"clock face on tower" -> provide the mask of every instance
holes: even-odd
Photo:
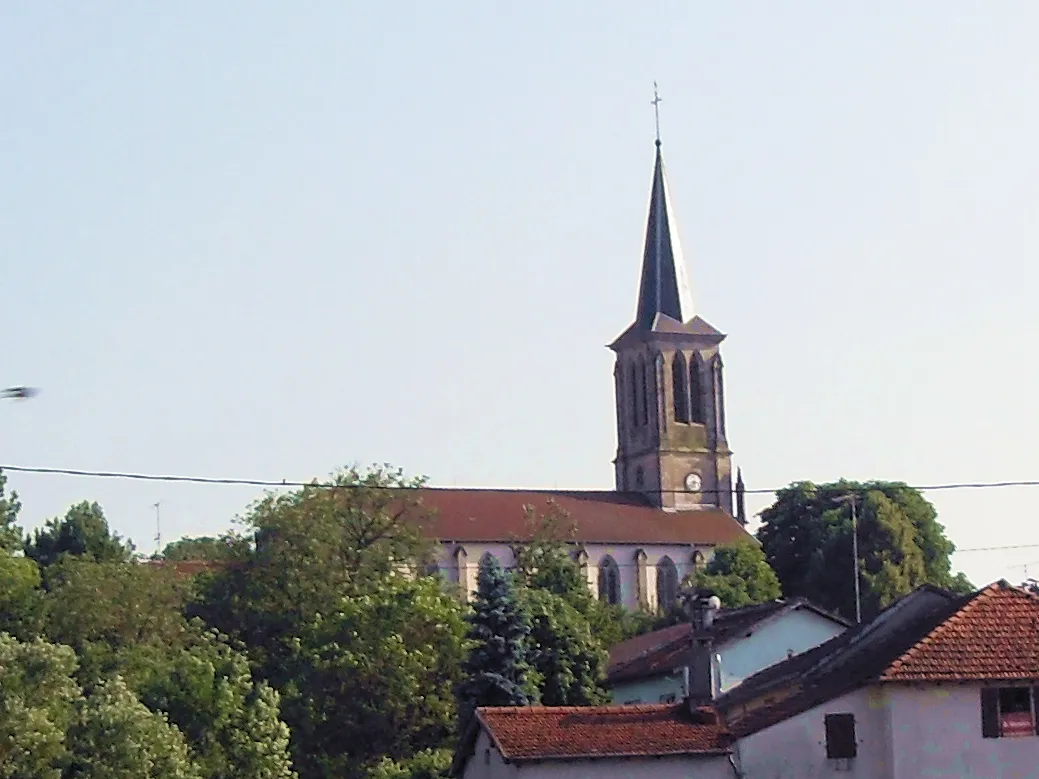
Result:
[[[686,490],[690,492],[698,492],[701,488],[702,483],[699,474],[692,472],[686,475],[684,482]]]

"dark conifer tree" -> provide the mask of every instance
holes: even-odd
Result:
[[[493,556],[487,555],[479,562],[478,587],[472,612],[468,618],[469,626],[468,637],[473,644],[463,668],[465,679],[457,688],[460,725],[464,728],[478,706],[523,706],[533,703],[527,679],[526,639],[530,631],[528,620],[521,610],[512,581]]]

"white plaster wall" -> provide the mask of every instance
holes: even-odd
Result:
[[[800,654],[844,632],[845,627],[810,610],[800,609],[761,623],[750,634],[738,637],[718,649],[722,658],[720,666],[720,692],[726,692],[739,684],[746,678],[787,658],[789,653]]]
[[[516,764],[505,763],[485,732],[481,732],[476,742],[473,754],[466,764],[462,779],[593,779],[625,779],[652,774],[655,779],[732,779],[735,775],[727,756],[624,759],[609,759],[532,762]]]
[[[896,779],[951,777],[967,779],[1014,779],[1039,776],[1039,736],[989,739],[981,738],[980,687],[976,685],[927,686],[916,687],[891,686],[887,693],[892,703],[892,735]]]
[[[683,675],[679,673],[669,673],[618,684],[610,689],[612,704],[651,704],[668,702],[672,696],[675,702],[683,697]]]
[[[722,694],[736,686],[749,676],[787,658],[787,653],[800,654],[843,632],[845,627],[810,611],[798,610],[781,615],[758,626],[748,635],[741,636],[723,645],[716,650],[721,659],[718,668],[718,689]],[[619,683],[610,690],[613,703],[639,702],[656,703],[669,695],[682,696],[683,676],[669,673],[648,678]]]
[[[594,596],[598,597],[598,572],[601,561],[609,554],[618,564],[620,575],[622,605],[631,610],[639,609],[639,598],[636,563],[636,553],[640,548],[646,553],[648,570],[648,592],[649,608],[655,610],[657,606],[656,589],[656,564],[666,555],[676,564],[680,581],[693,571],[692,558],[694,551],[700,551],[708,562],[713,554],[713,546],[675,545],[591,544],[583,547],[588,555],[588,577],[589,587]],[[505,568],[515,566],[515,557],[509,544],[489,544],[458,542],[440,544],[437,560],[442,575],[447,581],[465,585],[470,594],[475,592],[477,582],[476,575],[480,558],[489,551]],[[456,560],[456,551],[460,545],[467,551],[467,571],[459,572]]]
[[[890,736],[890,702],[882,689],[865,689],[839,698],[740,740],[736,748],[740,766],[746,779],[809,779],[813,777],[839,776],[848,779],[895,779]],[[858,756],[844,765],[826,758],[824,716],[830,713],[851,713],[855,715]],[[959,776],[951,773],[949,779]]]

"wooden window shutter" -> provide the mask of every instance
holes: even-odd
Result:
[[[982,734],[983,738],[1000,738],[1000,729],[998,705],[998,689],[994,688],[982,688],[980,697],[981,703],[981,716]]]
[[[824,721],[827,757],[831,759],[849,759],[857,756],[857,743],[855,731],[855,719],[853,713],[826,714]]]

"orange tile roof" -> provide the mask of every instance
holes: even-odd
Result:
[[[915,645],[892,662],[879,678],[884,681],[978,681],[982,680],[1039,679],[1039,597],[1001,581],[982,589],[955,613],[919,640]]]
[[[707,708],[691,713],[685,704],[626,706],[584,707],[490,707],[477,709],[477,720],[488,732],[502,757],[510,761],[680,755],[728,755],[731,741],[729,733],[713,709]]]
[[[576,530],[575,541],[587,543],[718,545],[752,537],[724,510],[714,508],[676,512],[666,512],[651,505],[640,494],[605,491],[541,491],[527,490],[423,488],[418,491],[423,509],[430,514],[421,520],[424,535],[442,541],[507,542],[528,537],[530,533],[523,507],[530,505],[541,515],[549,513],[553,504],[569,516]]]

